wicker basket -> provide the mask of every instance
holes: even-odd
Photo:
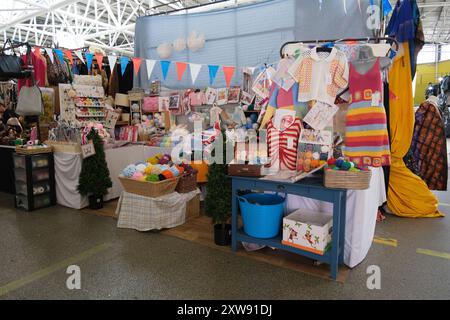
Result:
[[[173,193],[175,190],[179,180],[179,177],[178,177],[157,182],[138,181],[121,176],[118,177],[125,191],[130,193],[137,194],[142,196],[156,198],[168,194]]]
[[[176,188],[177,193],[187,193],[193,191],[197,189],[197,173],[193,173],[191,174],[183,174],[180,178],[180,179]]]
[[[29,155],[38,154],[49,153],[53,152],[53,150],[51,146],[50,147],[32,148],[23,148],[19,146],[16,146],[16,150],[15,148],[16,153],[20,154]]]
[[[359,171],[355,172],[349,171],[325,170],[324,179],[324,186],[328,188],[336,188],[358,190],[363,190],[369,188],[371,177],[371,171]]]
[[[66,153],[81,153],[81,145],[80,143],[70,142],[60,141],[56,141],[46,140],[44,143],[47,145],[52,146],[55,153],[57,152]]]

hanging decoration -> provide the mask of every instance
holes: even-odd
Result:
[[[200,64],[195,64],[191,63],[190,65],[189,63],[190,68],[190,72],[193,85],[195,83],[200,71],[202,67],[202,65]]]
[[[127,67],[129,60],[129,58],[125,56],[121,56],[123,57],[120,57],[121,71],[122,76],[123,76]]]
[[[45,48],[45,50],[51,61],[51,63],[54,63],[54,59],[53,50],[50,48]]]
[[[91,69],[92,64],[94,55],[92,53],[88,52],[86,52],[85,55],[88,71],[92,70]]]
[[[147,59],[146,62],[147,72],[148,80],[150,80],[154,67],[156,63],[156,61],[154,60]]]
[[[106,58],[108,58],[108,62],[110,66],[111,73],[112,73],[116,65],[117,60],[117,56],[113,55],[110,55]]]
[[[387,16],[392,10],[393,9],[389,0],[382,0],[382,3],[384,16]]]
[[[82,52],[80,50],[76,50],[75,52],[74,50],[75,55],[81,60],[84,65],[85,63],[85,62],[83,58]]]
[[[134,70],[135,75],[137,76],[140,68],[141,62],[142,60],[139,58],[136,57],[132,58],[132,59]]]
[[[181,80],[184,74],[187,67],[187,63],[183,62],[176,62],[177,72],[178,81],[182,81]]]
[[[218,65],[208,65],[210,81],[211,86],[214,82],[215,78],[216,78],[219,67]]]
[[[70,65],[73,65],[73,56],[71,51],[69,50],[64,50],[64,52],[66,56],[69,60],[70,61]]]
[[[96,54],[95,52],[95,57],[98,64],[100,70],[102,70],[103,62],[103,54],[98,52]]]
[[[163,60],[161,61],[160,61],[162,73],[163,75],[163,79],[166,80],[169,68],[171,63],[170,61]]]
[[[63,51],[60,49],[54,49],[54,51],[62,64],[64,63],[64,58]]]
[[[235,71],[235,67],[233,66],[223,66],[223,68],[222,68],[224,73],[227,87],[230,87],[231,80]]]

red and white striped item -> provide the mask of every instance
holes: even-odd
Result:
[[[269,123],[267,128],[268,136],[267,140],[271,165],[272,166],[279,164],[279,168],[282,170],[296,170],[297,151],[298,143],[301,127],[301,123],[299,118],[296,118],[294,122],[287,128],[283,131],[278,130],[273,124],[272,119]]]

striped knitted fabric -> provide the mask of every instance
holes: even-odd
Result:
[[[377,167],[390,165],[390,151],[386,120],[386,115],[384,107],[382,103],[382,85],[379,64],[379,59],[365,74],[358,73],[352,65],[350,67],[350,92],[352,97],[352,101],[349,107],[346,118],[346,132],[344,154],[347,160],[354,162],[358,166],[370,166]],[[379,97],[379,101],[374,101],[372,94],[376,92]]]
[[[296,170],[297,152],[298,142],[301,126],[300,118],[296,118],[293,124],[283,131],[278,130],[273,124],[272,120],[268,123],[267,132],[268,136],[267,140],[271,165],[276,167],[278,165],[281,170]]]

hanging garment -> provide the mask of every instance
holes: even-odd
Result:
[[[317,47],[310,50],[303,52],[292,66],[288,70],[289,74],[299,83],[299,88],[298,101],[302,101],[306,102],[312,100],[317,100],[331,105],[334,103],[337,93],[348,85],[348,78],[349,72],[348,65],[348,61],[344,53],[333,47],[331,52],[318,52]]]
[[[38,86],[43,87],[46,85],[46,80],[47,66],[43,59],[38,58],[34,53],[30,52],[28,54],[20,56],[24,64],[24,65],[28,65],[30,61],[33,68],[34,74],[34,78],[35,82]],[[18,87],[19,93],[22,86],[33,86],[33,81],[31,77],[26,79],[18,79]]]
[[[116,66],[115,70],[119,69],[118,73],[117,71],[118,81],[119,93],[128,94],[128,91],[132,90],[133,86],[133,64],[130,60],[127,65],[124,73],[123,76],[121,70],[120,72],[120,67]]]
[[[411,71],[409,57],[409,47],[407,42],[401,43],[401,49],[395,58],[389,73],[389,88],[391,93],[389,104],[389,113],[391,140],[391,164],[389,181],[388,202],[388,207],[390,211],[399,216],[412,218],[417,217],[440,217],[444,216],[438,209],[438,200],[428,188],[425,182],[419,177],[411,172],[405,165],[403,159],[407,152],[410,146],[412,138],[414,125],[413,104]]]
[[[430,190],[447,190],[447,179],[448,175],[447,154],[446,141],[444,124],[440,113],[437,107],[428,101],[424,101],[415,114],[415,121],[413,137],[410,150],[414,159],[417,164],[418,175],[426,182]],[[414,172],[413,168],[407,165],[409,169]]]
[[[308,102],[297,102],[299,83],[294,83],[292,87],[287,91],[279,87],[277,84],[273,83],[270,92],[269,100],[268,105],[264,114],[264,117],[261,123],[261,128],[265,128],[267,124],[273,116],[277,109],[287,109],[296,111],[296,116],[303,120],[308,111]]]
[[[288,127],[282,131],[275,127],[274,122],[271,120],[268,125],[267,132],[268,137],[267,140],[269,151],[271,166],[279,167],[280,170],[296,170],[297,152],[298,143],[301,127],[301,123],[299,118],[295,118],[295,121]]]
[[[360,167],[365,166],[370,166],[377,167],[390,165],[390,157],[389,140],[386,122],[386,115],[382,100],[383,89],[380,68],[380,61],[378,57],[372,67],[364,74],[360,74],[350,62],[350,72],[349,89],[351,96],[351,103],[347,111],[346,122],[345,145],[343,151],[345,157]]]

